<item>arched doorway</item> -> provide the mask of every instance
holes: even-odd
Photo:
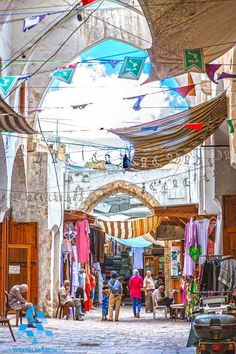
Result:
[[[134,184],[130,183],[126,181],[119,180],[107,184],[96,190],[90,194],[81,206],[81,209],[89,213],[91,213],[96,205],[104,199],[110,196],[114,195],[118,193],[124,193],[132,196],[138,199],[153,212],[155,207],[159,205],[155,198],[141,188]]]

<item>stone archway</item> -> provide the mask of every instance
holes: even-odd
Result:
[[[110,196],[114,195],[118,193],[124,193],[134,197],[138,199],[154,213],[154,208],[160,205],[153,196],[136,185],[126,181],[118,180],[107,184],[101,187],[90,194],[82,204],[80,208],[86,212],[91,213],[96,206],[98,204],[104,199]]]

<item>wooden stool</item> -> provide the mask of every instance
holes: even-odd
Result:
[[[12,337],[15,342],[16,340],[12,330],[9,319],[8,318],[0,317],[0,324],[4,324],[3,325],[7,324],[10,331]]]
[[[182,313],[183,314],[183,318],[185,318],[185,304],[173,304],[171,305],[170,306],[170,318],[173,320],[175,320],[179,318],[180,319],[179,315]]]

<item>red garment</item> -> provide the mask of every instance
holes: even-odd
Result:
[[[94,276],[91,272],[89,275],[90,284],[91,288],[91,290],[94,290],[96,287],[96,281]]]
[[[141,292],[141,288],[143,288],[143,278],[140,276],[132,276],[129,281],[130,295],[131,298],[142,298]]]
[[[91,309],[91,303],[90,296],[91,288],[89,283],[87,282],[86,281],[85,288],[85,294],[86,292],[87,299],[84,304],[84,308],[86,312],[90,311]]]
[[[75,225],[76,238],[76,242],[78,258],[78,262],[81,263],[89,263],[90,244],[89,235],[89,224],[87,219],[82,219],[84,220],[78,220]]]

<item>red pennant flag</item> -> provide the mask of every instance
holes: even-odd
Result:
[[[96,1],[97,0],[82,0],[82,5],[85,6],[89,5]]]
[[[189,124],[185,124],[185,127],[189,129],[195,130],[196,131],[200,131],[202,129],[203,125],[203,123],[187,123]]]
[[[193,85],[184,86],[176,88],[173,88],[173,90],[177,92],[184,98],[195,88],[195,87],[194,83]]]
[[[209,79],[216,84],[218,84],[218,83],[214,78],[216,71],[220,68],[222,64],[205,64],[206,73]]]
[[[193,85],[194,85],[194,87],[188,94],[188,96],[196,96],[196,92],[194,83],[193,78],[191,74],[192,73],[189,73],[187,74],[188,78],[188,86]]]

